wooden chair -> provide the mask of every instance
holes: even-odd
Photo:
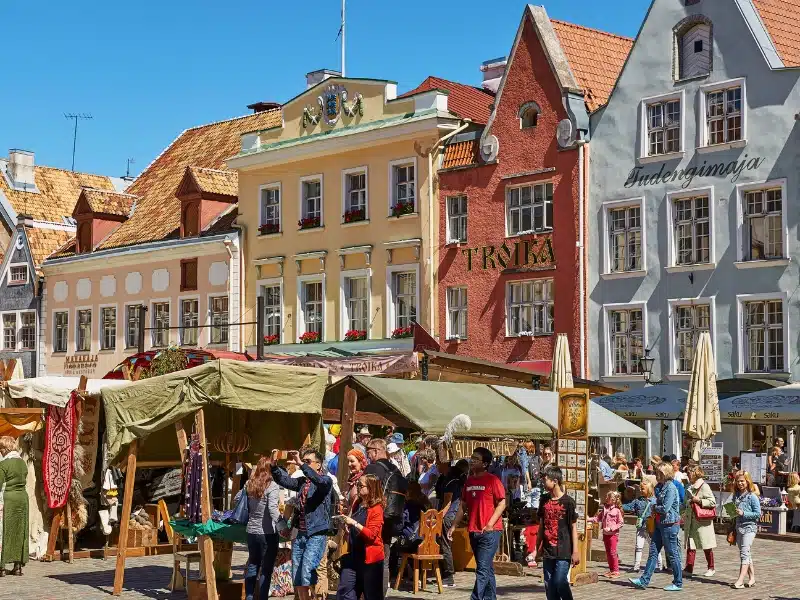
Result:
[[[440,548],[436,538],[443,533],[443,519],[444,511],[440,512],[435,509],[431,509],[422,514],[420,519],[419,530],[422,542],[415,553],[403,553],[400,568],[394,590],[398,590],[410,558],[413,565],[413,592],[416,596],[419,589],[425,590],[428,569],[435,571],[439,595],[443,593],[442,579],[439,562],[444,557],[439,552]],[[420,570],[422,570],[422,577],[420,586]]]

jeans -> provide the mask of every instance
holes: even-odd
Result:
[[[546,596],[546,600],[573,600],[569,579],[569,574],[571,563],[569,560],[561,560],[545,558],[543,561],[543,573]]]
[[[616,532],[610,535],[603,534],[603,540],[606,553],[609,570],[613,573],[619,573],[619,557],[617,549],[619,538],[619,533]]]
[[[682,587],[682,563],[678,546],[678,538],[680,531],[680,527],[677,523],[671,525],[661,526],[657,526],[651,538],[647,564],[644,571],[639,579],[645,586],[648,585],[656,567],[657,559],[659,553],[663,547],[666,555],[669,559],[670,564],[673,574],[673,586]]]
[[[327,536],[323,534],[310,536],[305,532],[298,532],[296,539],[292,542],[292,575],[294,587],[303,587],[314,586],[317,582],[317,569],[327,548]]]
[[[443,533],[440,539],[441,552],[443,559],[442,577],[446,579],[453,577],[455,571],[452,550],[452,541],[448,538],[447,533],[452,525],[453,521],[453,517],[446,517],[443,520]]]
[[[273,571],[278,551],[279,541],[279,534],[251,534],[247,533],[248,559],[245,574],[245,592],[247,600],[252,600],[255,593],[256,582],[259,581],[259,598],[267,598],[269,591]],[[261,574],[259,579],[258,575],[260,567]]]
[[[476,581],[471,596],[471,600],[496,600],[496,583],[493,562],[494,557],[497,552],[501,536],[500,530],[486,533],[476,533],[470,532],[469,537],[471,546],[476,562]]]
[[[637,529],[634,562],[634,570],[638,571],[641,566],[641,561],[644,545],[650,546],[650,535],[646,528]],[[658,554],[657,566],[660,571],[663,565],[661,555],[661,553]]]
[[[383,585],[383,569],[385,561],[365,565],[363,556],[358,558],[349,554],[342,557],[340,578],[336,596],[337,600],[358,600],[363,594],[364,600],[383,600],[385,592]]]
[[[756,532],[750,532],[742,533],[737,531],[736,536],[736,543],[739,548],[741,565],[745,565],[752,564],[751,547],[756,536]]]

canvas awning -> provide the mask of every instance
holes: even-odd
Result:
[[[656,385],[633,389],[622,392],[594,398],[595,402],[614,413],[627,419],[682,420],[685,411],[687,394],[686,390],[667,384]]]
[[[544,420],[554,428],[558,427],[558,396],[556,392],[532,390],[505,386],[491,386],[520,407]],[[614,437],[643,438],[647,437],[646,431],[601,406],[595,401],[590,401],[589,424],[589,435],[593,437]]]
[[[800,425],[800,384],[790,384],[781,387],[777,387],[742,395],[723,398],[719,400],[720,415],[722,423],[774,424],[789,425]]]
[[[471,418],[472,428],[463,435],[473,438],[509,437],[550,438],[553,434],[552,428],[543,420],[516,405],[491,386],[482,384],[420,381],[359,376],[352,376],[344,379],[329,387],[324,400],[325,408],[342,409],[344,390],[347,385],[354,385],[358,394],[357,411],[375,413],[386,416],[391,422],[427,433],[441,435],[454,416],[464,413]]]
[[[66,406],[72,392],[79,387],[80,377],[45,376],[35,378],[11,380],[3,384],[3,395],[14,400],[29,399],[45,404],[61,407]],[[102,389],[111,388],[120,388],[128,385],[132,382],[121,380],[88,379],[85,395],[98,395]]]

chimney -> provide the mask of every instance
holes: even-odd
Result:
[[[492,93],[496,93],[498,89],[507,64],[507,57],[501,57],[485,61],[481,64],[480,69],[483,73],[483,77],[482,88]]]
[[[34,170],[34,153],[28,151],[16,149],[9,149],[8,173],[13,183],[16,188],[35,187]]]
[[[26,226],[32,226],[32,221],[33,217],[30,215],[22,213],[17,215],[17,228],[20,229]]]
[[[308,73],[306,76],[307,89],[313,87],[321,82],[333,77],[341,77],[341,72],[327,69],[321,69]]]
[[[271,110],[281,107],[280,103],[275,102],[271,102],[261,101],[248,105],[247,108],[252,110],[254,114]]]

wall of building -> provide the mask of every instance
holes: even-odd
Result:
[[[36,362],[36,350],[21,350],[19,330],[21,320],[20,313],[30,311],[37,312],[39,303],[36,293],[35,282],[29,267],[28,283],[23,285],[17,284],[9,285],[7,272],[0,273],[0,326],[0,360],[15,359],[21,361],[25,377],[35,376]],[[14,313],[16,317],[16,340],[17,344],[15,348],[6,347],[3,323],[3,315]],[[27,249],[24,245],[21,249],[15,244],[13,248],[8,248],[11,255],[9,263],[28,263]],[[17,238],[12,234],[11,243]]]

